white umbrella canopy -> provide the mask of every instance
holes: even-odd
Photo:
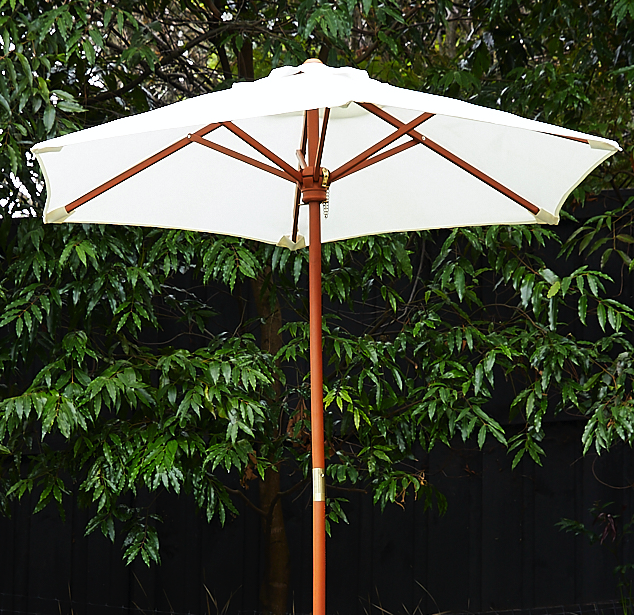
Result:
[[[328,219],[322,220],[322,242],[379,233],[449,227],[500,224],[556,223],[565,198],[594,168],[619,149],[618,143],[456,100],[398,88],[369,78],[365,71],[351,68],[332,68],[317,62],[276,69],[266,78],[188,100],[41,143],[32,148],[44,171],[47,188],[44,222],[106,223],[189,229],[239,236],[294,248],[309,244],[306,207],[296,207],[297,160],[306,109],[330,109],[320,165],[330,171],[330,202]],[[410,130],[404,130],[369,162],[379,162],[377,167],[359,164],[343,177],[343,165],[411,121]],[[266,172],[220,150],[224,147],[278,171]],[[123,174],[128,178],[86,200],[85,195]],[[259,151],[243,140],[241,130],[266,148]],[[168,148],[173,151],[148,167],[145,161]],[[381,154],[397,147],[398,154],[381,159]],[[130,175],[129,170],[139,164],[144,169]]]
[[[309,244],[311,411],[311,449],[313,472],[313,615],[325,615],[325,477],[321,325],[321,243],[377,233],[476,225],[558,223],[560,209],[567,196],[595,167],[620,149],[618,143],[455,100],[401,89],[370,79],[364,70],[328,67],[311,60],[301,66],[275,69],[269,77],[64,136],[32,147],[45,173],[47,192],[44,222],[102,223],[188,229],[250,238],[295,249]],[[331,191],[327,217],[321,218],[320,204],[327,202],[330,185]]]

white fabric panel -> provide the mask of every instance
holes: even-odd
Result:
[[[250,83],[237,83],[230,89],[190,99],[152,111],[121,119],[83,131],[56,138],[34,147],[34,152],[40,147],[54,147],[92,140],[172,128],[202,125],[213,122],[298,112],[308,109],[343,106],[352,101],[370,102],[378,105],[425,111],[437,114],[545,132],[555,131],[559,134],[583,138],[587,135],[457,100],[398,88],[369,78],[366,71],[348,68],[337,69],[316,63],[274,70],[269,77]],[[618,150],[616,142],[596,137],[597,141]]]
[[[406,165],[396,156],[346,177],[332,186],[330,192],[330,212],[327,220],[322,221],[322,235],[324,241],[388,232],[423,229],[494,224],[518,224],[535,223],[535,218],[522,207],[434,153],[417,145],[404,153],[408,158]],[[379,180],[377,172],[378,166],[382,166]]]
[[[76,209],[67,218],[67,222],[101,223],[179,228],[247,237],[270,243],[277,243],[283,234],[291,234],[295,187],[292,183],[197,144],[191,144],[163,161],[152,166]]]
[[[47,211],[64,206],[168,146],[185,136],[181,128],[163,131],[155,131],[140,135],[136,134],[100,141],[89,141],[76,145],[65,146],[61,151],[51,151],[36,154],[47,175]]]
[[[594,168],[611,154],[605,150],[592,148],[587,145],[561,137],[533,131],[442,116],[436,116],[420,127],[420,132],[535,205],[556,215],[568,194],[587,174],[586,170]]]

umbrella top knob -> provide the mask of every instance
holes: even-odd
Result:
[[[308,58],[303,64],[317,63],[322,64],[324,63],[319,59],[317,58]]]

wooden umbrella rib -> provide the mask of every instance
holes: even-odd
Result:
[[[308,166],[312,165],[315,166],[319,144],[319,114],[318,109],[311,109],[306,112],[307,119],[306,121],[308,137],[307,142]]]
[[[300,144],[300,149],[304,155],[306,154],[307,142],[308,136],[307,121],[307,114],[305,110],[303,114],[302,136]]]
[[[292,242],[297,242],[300,206],[301,202],[301,188],[299,183],[297,183],[296,187],[293,217]],[[300,141],[300,148],[298,151],[298,157],[301,153],[300,167],[302,163],[306,164],[305,158],[307,143],[307,114],[304,110],[302,128],[302,133]]]
[[[412,129],[406,133],[430,149],[469,173],[484,183],[488,185],[517,203],[535,215],[540,212],[540,208],[536,206],[507,187],[433,141]],[[388,123],[398,128],[405,125],[399,120],[375,105],[367,103],[357,103],[366,110],[376,115]]]
[[[308,165],[305,158],[305,154],[306,153],[301,150],[296,150],[296,156],[298,160],[299,164],[301,170],[306,169]]]
[[[67,213],[71,212],[75,209],[121,183],[153,165],[163,159],[190,144],[191,140],[186,137],[181,139],[113,178],[75,200],[65,206]],[[195,136],[205,136],[222,125],[219,123],[212,123],[193,133]]]
[[[220,145],[212,142],[199,136],[193,134],[188,138],[192,141],[200,144],[231,157],[246,163],[275,175],[293,183],[297,183],[295,177],[291,176],[283,170],[277,168],[261,162],[252,158]]]
[[[582,143],[589,145],[589,141],[587,139],[576,137],[566,135],[562,135],[554,133],[543,133],[548,135],[566,139]]]
[[[378,154],[361,162],[354,167],[344,172],[337,175],[336,179],[341,179],[346,176],[372,165],[385,159],[408,149],[416,145],[420,145],[420,141],[413,139],[405,143],[390,149],[380,154]]]
[[[421,142],[421,143],[483,182],[517,203],[535,215],[540,212],[540,208],[536,206],[513,191],[496,180],[492,178],[428,138]]]
[[[407,124],[400,124],[395,132],[375,144],[357,156],[333,171],[331,175],[331,183],[349,174],[367,166],[364,162],[379,151],[398,139],[407,134],[419,125],[435,115],[431,113],[424,113]],[[379,162],[378,158],[375,162]]]
[[[221,124],[261,154],[277,165],[293,178],[293,181],[301,182],[301,175],[298,171],[255,139],[250,135],[231,122],[228,121]]]
[[[297,241],[298,230],[299,220],[299,216],[301,200],[301,189],[298,183],[296,187],[294,207],[293,214],[293,226],[291,239],[295,244]]]
[[[330,108],[325,108],[324,112],[324,116],[322,122],[322,126],[316,160],[315,162],[314,169],[313,180],[318,181],[319,176],[320,172],[321,162],[325,141],[326,132],[330,113]]]

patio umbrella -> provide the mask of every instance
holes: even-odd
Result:
[[[188,229],[249,238],[293,249],[309,246],[310,342],[313,503],[313,615],[325,614],[325,496],[321,316],[321,243],[372,234],[412,230],[498,224],[557,224],[561,207],[569,194],[595,167],[621,148],[615,142],[451,99],[398,88],[369,78],[365,71],[351,68],[333,68],[311,60],[301,66],[274,69],[268,77],[67,135],[38,144],[32,148],[45,174],[47,193],[44,222],[101,223]]]

